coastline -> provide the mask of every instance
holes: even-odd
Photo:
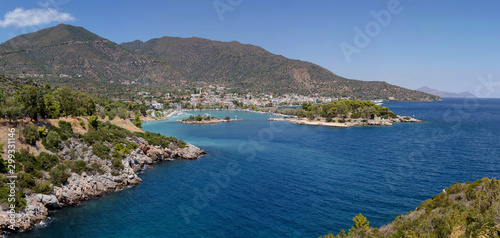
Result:
[[[310,120],[303,118],[304,119],[292,118],[271,118],[267,120],[272,121],[287,121],[293,124],[303,125],[322,126],[345,128],[355,127],[362,126],[391,126],[395,123],[421,123],[425,121],[419,120],[414,118],[406,119],[402,116],[398,116],[397,118],[392,118],[384,119],[377,117],[373,119],[364,120],[359,118],[357,119],[350,119],[350,121],[347,120],[344,122],[327,122],[323,119],[319,121]],[[285,116],[287,115],[276,114],[275,115]],[[336,118],[335,117],[336,121],[341,118]]]
[[[0,231],[14,232],[9,227],[12,219],[15,219],[14,231],[27,231],[39,225],[47,219],[49,215],[49,210],[58,209],[68,206],[73,206],[78,204],[83,201],[102,196],[104,194],[112,192],[139,184],[142,180],[138,175],[140,171],[145,170],[149,164],[177,159],[183,159],[194,160],[206,154],[203,150],[191,144],[187,143],[185,148],[163,148],[159,146],[150,145],[146,140],[140,137],[126,137],[127,141],[137,144],[138,148],[134,150],[121,161],[123,168],[116,174],[112,173],[112,164],[110,160],[103,159],[98,157],[92,153],[92,147],[87,146],[84,142],[75,138],[71,138],[68,143],[64,144],[64,148],[60,151],[60,155],[70,151],[75,151],[84,157],[82,161],[96,163],[100,164],[103,170],[103,174],[95,174],[91,175],[85,172],[80,174],[73,172],[70,174],[68,180],[61,186],[54,186],[52,190],[49,194],[38,194],[32,193],[26,195],[26,207],[22,210],[15,213],[11,213],[3,208],[0,212]]]

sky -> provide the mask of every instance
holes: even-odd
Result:
[[[198,37],[221,41],[233,41],[260,46],[272,53],[317,64],[345,78],[371,81],[382,81],[412,89],[427,86],[435,89],[454,92],[468,91],[480,97],[500,97],[500,1],[494,0],[477,1],[385,0],[334,1],[328,0],[279,0],[274,1],[254,0],[152,0],[135,1],[127,0],[116,1],[88,0],[84,1],[68,0],[3,0],[0,9],[0,42],[4,42],[15,36],[64,23],[79,26],[117,43],[139,40],[145,41],[163,36]]]

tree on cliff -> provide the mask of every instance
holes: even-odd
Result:
[[[7,116],[8,117],[10,122],[15,121],[23,115],[24,107],[21,103],[12,98],[7,98],[3,104],[1,106],[0,110],[0,114],[3,118],[3,116]]]
[[[135,118],[133,123],[136,127],[141,128],[142,128],[142,120],[140,118],[139,112],[136,112],[135,114]]]
[[[44,101],[42,93],[36,86],[30,85],[25,85],[24,87],[23,85],[20,95],[20,100],[23,104],[25,109],[25,111],[27,114],[31,119],[36,121],[38,119],[38,115],[39,115],[44,118],[45,110]]]
[[[45,108],[48,118],[56,119],[59,118],[60,114],[60,105],[58,101],[57,102],[52,94],[53,93],[47,93],[44,97],[45,104]]]
[[[62,111],[66,114],[64,115],[67,116],[71,114],[75,107],[75,100],[72,93],[70,89],[66,87],[64,87],[59,90],[60,91],[56,91],[56,97],[60,103]]]

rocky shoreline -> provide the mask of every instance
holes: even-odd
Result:
[[[47,219],[49,209],[57,209],[66,206],[72,206],[89,199],[101,196],[106,193],[112,192],[125,187],[135,185],[143,181],[136,175],[148,165],[161,161],[177,159],[186,159],[193,160],[207,153],[196,146],[187,143],[185,148],[162,148],[158,146],[149,145],[145,139],[138,137],[128,137],[127,140],[138,144],[139,148],[133,151],[122,160],[123,167],[118,174],[112,174],[111,161],[102,159],[91,153],[92,149],[83,142],[76,139],[71,139],[69,143],[65,146],[61,154],[67,151],[74,151],[88,163],[92,162],[100,164],[105,173],[90,175],[85,172],[80,174],[72,173],[64,185],[54,187],[50,194],[32,194],[26,195],[26,208],[16,213],[9,213],[3,207],[0,213],[0,230],[7,230],[12,231],[8,227],[11,223],[11,219],[15,219],[15,224],[14,228],[19,231],[26,231],[38,225]]]
[[[355,119],[345,120],[345,122],[328,122],[323,119],[319,121],[315,121],[306,119],[288,118],[271,118],[267,120],[271,121],[288,121],[294,124],[304,125],[325,126],[335,127],[346,128],[361,126],[391,126],[395,123],[420,123],[424,121],[409,117],[398,116],[397,118],[391,118],[385,119],[378,117],[374,119]]]

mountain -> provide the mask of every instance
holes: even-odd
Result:
[[[202,81],[208,84],[221,84],[239,91],[283,93],[317,94],[358,99],[429,100],[439,100],[439,97],[389,84],[385,82],[373,82],[347,79],[337,75],[318,65],[273,54],[259,47],[235,42],[221,42],[198,38],[187,38],[165,37],[150,40],[146,42],[136,41],[119,45],[82,28],[69,25],[63,24],[16,37],[0,45],[0,73],[37,75],[44,74],[46,80],[71,87],[79,90],[105,94],[111,91],[122,93],[130,88],[129,83],[155,89],[171,88],[173,84],[187,88],[194,88]]]
[[[257,92],[295,93],[306,94],[318,93],[326,95],[341,96],[347,96],[355,98],[368,99],[382,98],[387,99],[392,96],[397,100],[440,100],[437,97],[406,89],[383,82],[371,82],[347,79],[334,74],[321,66],[304,61],[288,59],[280,55],[273,54],[260,47],[236,42],[223,42],[197,38],[162,37],[145,42],[137,41],[120,44],[135,53],[157,57],[168,62],[184,73],[187,78],[193,81],[207,81],[211,83],[222,83],[238,89],[250,89]]]
[[[145,82],[156,80],[160,78],[170,78],[180,81],[185,80],[182,74],[168,65],[153,58],[132,53],[117,44],[88,31],[81,27],[76,27],[62,24],[57,26],[41,30],[37,32],[18,36],[0,45],[0,72],[15,74],[21,73],[26,74],[41,74],[57,76],[63,74],[74,76],[74,81],[79,81],[78,89],[96,89],[107,85],[111,81],[135,80],[140,79]],[[95,84],[95,79],[99,82],[104,84]],[[85,80],[76,79],[81,78]]]
[[[418,89],[416,90],[418,91],[441,97],[456,98],[462,98],[471,97],[475,97],[474,95],[469,92],[464,92],[458,93],[441,91],[429,88],[430,87],[425,86]]]

